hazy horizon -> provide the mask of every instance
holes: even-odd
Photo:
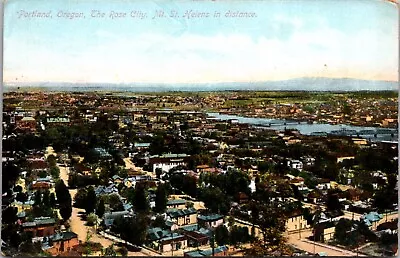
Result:
[[[15,85],[5,85],[4,90],[11,90],[16,88],[35,89],[35,88],[53,91],[71,91],[80,90],[91,91],[89,90],[143,92],[147,91],[156,92],[181,91],[246,91],[250,90],[259,91],[397,91],[399,86],[398,82],[383,81],[361,80],[346,78],[339,79],[325,78],[299,78],[290,80],[278,81],[252,82],[231,82],[209,83],[66,83],[53,83],[49,82],[35,83],[19,83]]]

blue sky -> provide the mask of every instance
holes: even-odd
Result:
[[[156,1],[126,0],[103,1],[99,0],[49,1],[27,0],[8,0],[5,7],[4,52],[4,81],[9,84],[20,82],[101,82],[105,83],[164,82],[236,82],[279,80],[306,77],[351,78],[371,80],[397,80],[398,70],[398,12],[394,4],[381,0],[353,0],[345,1],[323,0],[260,1],[194,0]],[[221,13],[222,18],[183,18],[184,13],[191,10],[197,12],[209,12],[211,16],[217,11]],[[223,16],[229,11],[256,12],[257,18],[228,18]],[[24,18],[21,13],[34,11],[45,13],[51,12],[52,18]],[[181,17],[153,18],[156,10],[164,10],[167,15],[174,9]],[[57,17],[60,11],[64,13],[82,13],[86,18],[72,19]],[[132,10],[147,13],[147,18],[143,19],[130,17]],[[126,12],[126,18],[109,18],[110,12]],[[105,13],[105,18],[94,18],[90,15],[94,9]]]

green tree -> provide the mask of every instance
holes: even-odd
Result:
[[[42,204],[42,195],[40,191],[41,190],[37,190],[35,193],[34,198],[34,205],[39,206]]]
[[[86,208],[87,194],[87,188],[81,188],[77,190],[77,192],[74,197],[74,207],[81,208],[81,209],[85,209]]]
[[[49,206],[52,208],[54,208],[56,204],[56,200],[55,195],[53,192],[50,194]]]
[[[88,189],[86,197],[85,208],[87,214],[95,212],[94,211],[96,206],[97,200],[97,198],[93,187],[91,185]]]
[[[59,210],[62,217],[65,221],[69,219],[71,217],[72,211],[72,201],[71,196],[63,180],[59,180],[56,184],[55,189],[56,194],[58,203],[59,203]]]
[[[55,167],[51,167],[50,169],[50,173],[52,177],[57,179],[57,177],[58,179],[60,175],[60,171],[58,167],[56,165]]]
[[[156,193],[155,206],[155,212],[159,213],[164,211],[166,209],[167,199],[167,195],[165,187],[165,185],[160,183],[157,187]]]
[[[115,219],[111,229],[114,232],[120,235],[122,239],[134,245],[141,246],[145,242],[148,228],[149,222],[147,217],[142,215],[138,215],[134,217],[120,217]]]
[[[56,167],[57,163],[57,160],[55,156],[53,155],[49,155],[47,159],[48,162],[50,167]]]
[[[43,194],[42,201],[42,205],[45,207],[50,207],[50,192],[49,190],[45,190]]]
[[[97,221],[97,217],[96,214],[92,213],[90,213],[87,217],[87,226],[91,226],[95,225]]]
[[[103,216],[105,211],[105,207],[104,200],[102,199],[100,199],[98,203],[98,205],[96,211],[96,215],[100,217],[101,219]]]
[[[155,172],[158,179],[160,179],[161,176],[163,172],[161,168],[156,168]]]
[[[13,190],[14,192],[18,193],[22,192],[23,188],[22,190],[22,186],[18,185],[16,186],[15,186]]]
[[[28,196],[27,194],[22,192],[18,192],[16,196],[16,200],[20,202],[24,203],[28,200]]]
[[[147,212],[149,209],[149,203],[147,197],[146,188],[145,190],[145,185],[140,183],[137,183],[135,189],[134,200],[133,205],[136,211],[139,212]]]
[[[342,207],[342,206],[339,201],[339,199],[337,193],[331,192],[333,191],[328,191],[327,199],[326,204],[328,211],[340,211]]]
[[[114,249],[114,244],[112,244],[104,250],[104,255],[107,256],[117,256],[117,252]]]
[[[215,230],[215,240],[218,246],[222,246],[228,244],[229,242],[229,232],[225,225],[219,225]]]
[[[18,209],[16,207],[12,207],[10,206],[3,210],[2,211],[2,223],[5,224],[11,224],[17,221],[17,215]]]

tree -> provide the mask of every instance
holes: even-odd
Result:
[[[50,195],[49,206],[52,208],[54,208],[56,204],[55,194],[52,192]]]
[[[328,191],[327,199],[326,204],[328,211],[337,211],[341,210],[342,207],[339,201],[339,199],[337,193],[333,193],[332,191]]]
[[[66,221],[71,217],[72,213],[72,205],[70,204],[65,203],[65,204],[60,205],[60,209],[59,209],[61,217]]]
[[[254,225],[258,225],[260,232],[263,236],[261,246],[271,251],[283,251],[285,240],[284,233],[286,229],[286,219],[284,211],[284,207],[274,196],[273,188],[264,187],[262,188],[258,187],[256,193],[255,200],[251,201],[250,205],[252,212],[252,220]]]
[[[45,190],[43,194],[42,201],[42,205],[45,207],[49,207],[50,205],[50,192],[49,190]]]
[[[18,193],[22,192],[23,188],[22,190],[22,186],[18,185],[14,187],[13,191]]]
[[[204,201],[205,206],[210,212],[215,213],[220,213],[225,214],[229,211],[230,205],[229,200],[219,187],[204,187],[206,188],[201,188],[200,200]]]
[[[28,196],[27,194],[22,192],[18,192],[16,196],[16,200],[20,202],[24,203],[28,200]]]
[[[114,244],[112,244],[104,250],[104,255],[107,256],[117,256],[117,252],[114,249]]]
[[[3,193],[7,191],[8,189],[12,189],[21,172],[20,168],[12,163],[13,162],[3,162],[2,165],[2,188]]]
[[[161,168],[156,168],[155,172],[158,179],[160,179],[161,176],[163,172]]]
[[[97,221],[97,217],[96,214],[92,213],[90,213],[87,217],[87,226],[91,226],[95,225]]]
[[[55,156],[53,155],[49,155],[47,159],[48,162],[50,167],[56,167],[57,163],[57,160]]]
[[[70,194],[69,193],[68,189],[65,184],[63,180],[60,180],[56,182],[55,189],[56,194],[58,202],[60,203],[64,203],[70,200],[71,198]]]
[[[153,228],[154,227],[158,227],[163,228],[165,227],[165,220],[163,216],[162,215],[158,215],[152,223]]]
[[[100,199],[98,203],[98,205],[96,211],[96,215],[100,217],[101,219],[103,216],[105,211],[105,207],[104,200],[102,199]]]
[[[127,256],[128,252],[127,248],[126,247],[122,247],[118,249],[118,251],[121,255],[122,256]]]
[[[35,193],[34,198],[34,205],[36,206],[40,206],[42,203],[42,196],[40,191],[38,189]]]
[[[120,234],[121,238],[126,241],[134,245],[141,246],[145,242],[147,233],[147,229],[149,224],[147,217],[142,215],[138,215],[134,217],[120,217],[115,219],[111,229],[114,232]]]
[[[60,174],[60,171],[58,167],[56,165],[55,167],[51,167],[50,169],[50,173],[53,178],[59,178]]]
[[[87,194],[87,188],[80,188],[79,190],[78,188],[76,195],[75,193],[74,202],[74,207],[75,207],[79,208],[84,209],[86,208]]]
[[[136,211],[139,212],[147,212],[149,208],[149,204],[147,198],[147,194],[146,192],[145,185],[140,183],[137,183],[135,188],[134,201],[133,206],[134,206]]]
[[[93,187],[91,185],[88,189],[86,197],[85,208],[87,214],[94,212],[96,206],[97,200],[97,198]]]
[[[165,187],[165,185],[160,183],[157,187],[156,193],[155,204],[155,212],[159,213],[164,211],[166,209],[167,199],[167,195]]]
[[[225,225],[219,225],[215,230],[215,240],[218,246],[222,246],[228,244],[229,240],[229,232]]]
[[[17,215],[18,209],[15,207],[10,207],[10,206],[8,207],[2,211],[2,223],[5,224],[9,224],[13,223],[17,221]]]
[[[243,227],[233,226],[231,229],[229,237],[230,241],[231,244],[235,246],[236,246],[241,243],[245,243],[249,241],[250,240],[250,236],[247,227]]]
[[[354,246],[355,245],[357,241],[356,236],[356,232],[354,229],[355,222],[348,219],[343,218],[338,221],[335,227],[335,232],[334,237],[339,244],[346,245]]]
[[[56,194],[58,203],[59,203],[59,210],[62,217],[65,221],[69,219],[71,217],[72,211],[72,201],[71,196],[63,180],[59,180],[56,184],[55,189]]]

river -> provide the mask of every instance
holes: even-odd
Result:
[[[235,115],[229,115],[217,113],[206,113],[209,117],[224,121],[229,120],[236,119],[239,123],[248,124],[273,130],[295,129],[299,131],[302,135],[311,135],[318,132],[319,133],[334,134],[332,133],[341,134],[346,134],[356,136],[359,134],[359,137],[369,139],[372,141],[398,141],[398,130],[394,129],[385,128],[377,127],[365,127],[361,126],[345,125],[341,124],[335,125],[324,123],[316,123],[312,124],[304,123],[294,123],[292,121],[281,119],[257,118],[246,117]],[[376,133],[376,130],[382,130],[390,132],[385,134]],[[360,132],[367,132],[364,134],[360,134]],[[284,123],[291,123],[285,126]],[[281,124],[279,125],[273,125],[275,124]]]

